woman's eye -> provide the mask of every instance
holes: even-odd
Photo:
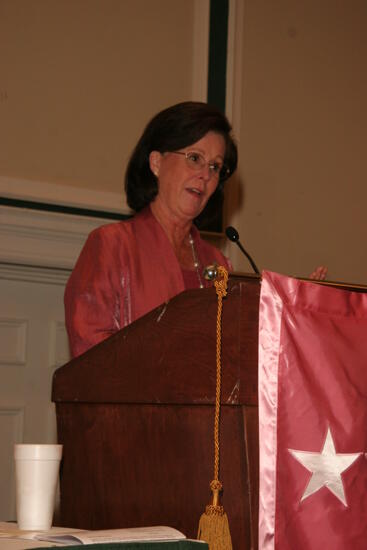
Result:
[[[217,163],[212,163],[210,166],[211,169],[215,174],[219,174],[220,173],[222,168],[221,164]]]
[[[187,157],[191,162],[196,163],[200,163],[200,155],[196,153],[192,152],[193,153],[188,153]]]

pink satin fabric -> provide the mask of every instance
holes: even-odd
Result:
[[[312,550],[321,548],[325,550],[364,550],[367,546],[367,428],[367,294],[345,291],[295,279],[263,271],[260,305],[259,336],[259,394],[260,464],[259,550]],[[341,474],[346,501],[345,505],[325,484],[308,496],[306,490],[312,475],[292,454],[292,450],[320,454],[329,428],[332,434],[336,453],[358,455],[353,464]]]
[[[72,356],[77,356],[135,320],[186,289],[182,271],[166,234],[148,207],[129,220],[105,225],[95,230],[89,235],[66,286],[64,301],[65,305],[65,318]],[[230,269],[230,265],[221,252],[201,239],[198,231],[193,227],[192,232],[201,270],[207,265],[215,262]],[[194,286],[194,278],[189,276],[187,284],[190,288]],[[205,286],[211,285],[205,281]]]

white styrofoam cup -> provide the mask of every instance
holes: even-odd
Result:
[[[51,528],[54,510],[59,468],[62,454],[62,445],[54,444],[15,444],[14,449],[16,488],[16,504],[18,528],[22,530],[47,530]]]

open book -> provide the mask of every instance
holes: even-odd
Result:
[[[152,527],[145,527],[89,531],[77,530],[70,530],[70,532],[59,533],[45,532],[44,533],[38,532],[33,538],[42,541],[47,541],[68,546],[90,544],[121,542],[162,541],[167,541],[184,540],[186,537],[179,531],[173,528],[165,526],[154,526]]]
[[[92,544],[100,544],[119,543],[128,545],[138,543],[146,544],[155,543],[166,543],[172,545],[175,543],[185,545],[189,548],[195,547],[199,544],[207,544],[202,541],[187,539],[183,533],[173,528],[165,526],[161,526],[99,530],[81,530],[73,528],[53,527],[48,531],[29,531],[19,530],[17,524],[12,522],[0,522],[0,549],[9,547],[4,545],[8,541],[12,548],[17,549],[34,548],[56,546],[72,546]],[[16,545],[14,539],[18,541],[19,545]]]

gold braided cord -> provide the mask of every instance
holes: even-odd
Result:
[[[223,507],[219,503],[219,494],[222,489],[222,484],[219,480],[219,460],[220,456],[219,437],[220,406],[221,404],[221,345],[222,311],[222,301],[227,293],[227,289],[228,273],[225,268],[218,266],[217,271],[219,276],[214,283],[218,299],[216,334],[216,385],[215,408],[214,431],[214,478],[210,484],[213,495],[212,503],[207,506],[205,512],[201,516],[198,529],[198,539],[206,541],[209,546],[209,550],[233,550],[228,519]]]
[[[219,444],[219,431],[220,411],[221,389],[221,335],[223,298],[227,295],[228,271],[223,267],[218,265],[218,273],[222,277],[214,282],[218,299],[216,331],[216,387],[215,408],[214,431],[214,478],[210,485],[213,492],[218,492],[222,489],[222,485],[219,479],[219,457],[220,453]]]

